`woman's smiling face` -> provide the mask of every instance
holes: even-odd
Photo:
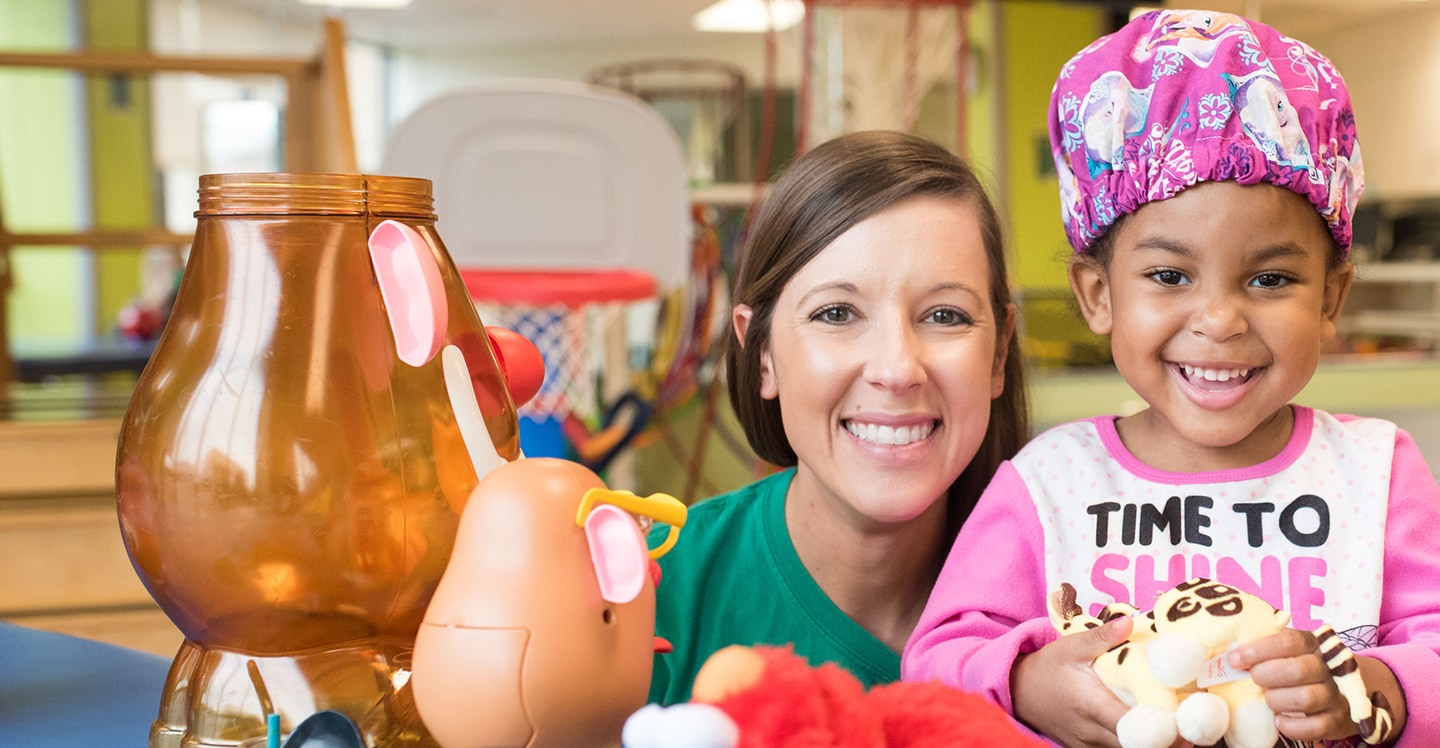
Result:
[[[850,227],[789,280],[777,300],[762,360],[761,395],[779,401],[785,430],[799,461],[791,496],[829,503],[860,525],[882,526],[912,520],[937,503],[974,455],[987,431],[991,400],[1003,391],[1005,345],[1013,331],[1013,314],[998,322],[991,308],[990,272],[976,209],[969,200],[921,196],[902,201]],[[737,332],[743,341],[752,310],[740,305],[734,314]]]

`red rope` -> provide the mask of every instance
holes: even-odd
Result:
[[[963,158],[967,157],[968,145],[968,89],[970,49],[969,36],[969,16],[973,5],[972,0],[956,0],[955,6],[957,33],[956,88],[955,92],[956,106],[956,130],[955,153]],[[993,12],[1002,12],[997,7]]]

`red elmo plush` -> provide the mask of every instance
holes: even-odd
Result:
[[[788,648],[731,646],[712,655],[696,677],[692,704],[709,704],[723,712],[736,727],[737,742],[723,741],[734,748],[1029,748],[1047,745],[1018,727],[1003,710],[983,698],[937,683],[896,683],[865,690],[853,675],[832,663],[813,668]],[[658,740],[634,741],[653,746],[691,744],[687,741]],[[627,725],[627,748],[631,747],[630,729]]]

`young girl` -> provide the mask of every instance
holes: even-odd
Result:
[[[1280,734],[1293,740],[1352,739],[1357,731],[1309,631],[1328,622],[1355,647],[1366,690],[1380,693],[1395,714],[1402,747],[1440,745],[1440,497],[1440,490],[1409,435],[1380,420],[1333,415],[1290,403],[1316,369],[1322,344],[1331,338],[1352,277],[1350,219],[1363,179],[1347,88],[1329,61],[1307,46],[1258,23],[1222,13],[1156,10],[1088,46],[1063,68],[1052,96],[1050,130],[1060,178],[1065,229],[1077,253],[1070,267],[1070,282],[1090,329],[1110,336],[1117,370],[1150,407],[1132,416],[1095,418],[1058,427],[1035,439],[1000,470],[960,534],[904,654],[906,679],[938,679],[988,695],[1032,728],[1065,745],[1117,745],[1114,727],[1128,708],[1098,682],[1090,662],[1130,633],[1129,618],[1058,640],[1046,615],[1046,591],[1068,581],[1090,613],[1112,600],[1148,609],[1159,592],[1199,575],[1251,592],[1293,615],[1292,629],[1242,646],[1229,657],[1265,689]]]

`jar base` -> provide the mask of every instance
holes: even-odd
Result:
[[[440,748],[424,726],[415,707],[409,681],[413,642],[393,639],[373,639],[280,657],[259,656],[184,642],[173,663],[161,699],[158,718],[151,725],[149,748],[261,748],[266,745],[267,714],[280,714],[282,735],[288,735],[302,720],[321,710],[335,710],[354,720],[367,745],[407,748]]]

